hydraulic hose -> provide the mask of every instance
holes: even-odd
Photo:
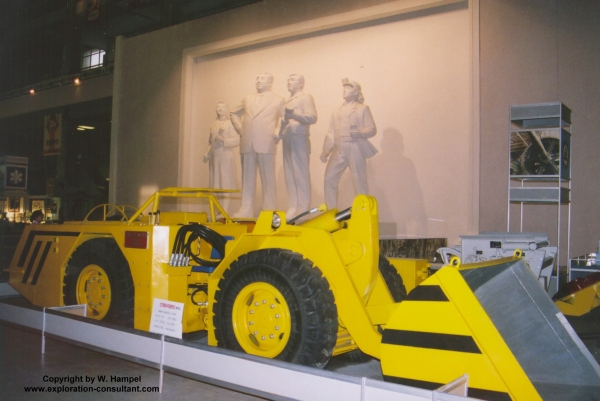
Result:
[[[177,232],[173,247],[170,264],[174,266],[188,266],[190,258],[200,265],[210,267],[216,267],[220,262],[224,256],[225,250],[226,239],[215,231],[205,226],[195,223],[182,226]],[[220,255],[219,260],[206,260],[199,257],[191,251],[191,244],[199,238],[202,239],[213,247],[213,249]]]

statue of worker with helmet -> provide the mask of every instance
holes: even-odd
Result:
[[[324,189],[325,201],[328,208],[335,208],[337,204],[338,186],[341,178],[347,167],[350,171],[356,194],[368,194],[367,165],[367,160],[376,154],[377,150],[368,139],[374,136],[377,131],[369,106],[365,105],[360,83],[344,77],[342,81],[344,103],[333,111],[328,131],[323,146],[323,151],[320,157],[323,163],[327,163],[324,182]]]

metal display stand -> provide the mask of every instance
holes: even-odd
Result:
[[[510,174],[508,182],[508,198],[507,231],[510,231],[511,223],[510,203],[520,203],[519,232],[523,232],[524,204],[547,204],[556,205],[557,237],[556,271],[552,274],[547,291],[552,295],[558,291],[560,273],[561,251],[565,244],[561,237],[564,221],[563,208],[567,208],[566,225],[567,238],[566,243],[567,262],[570,256],[571,212],[570,194],[571,190],[571,110],[560,102],[539,104],[517,105],[510,107]],[[565,263],[569,275],[569,266]]]

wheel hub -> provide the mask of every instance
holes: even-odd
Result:
[[[111,299],[111,290],[109,281],[105,271],[99,266],[91,263],[82,270],[78,278],[76,295],[78,304],[86,304],[88,316],[94,319],[101,320],[107,313],[110,307]]]
[[[289,308],[284,297],[279,290],[269,283],[257,282],[244,287],[237,297],[233,307],[232,321],[235,335],[242,348],[248,353],[265,357],[273,358],[283,351],[288,341],[291,329],[291,322]]]

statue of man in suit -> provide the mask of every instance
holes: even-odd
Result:
[[[304,83],[304,77],[299,74],[291,74],[288,79],[287,84],[290,96],[285,105],[285,115],[281,122],[280,136],[282,140],[284,171],[288,197],[288,208],[286,215],[289,219],[299,213],[309,210],[311,201],[310,164],[310,125],[317,121],[317,113],[312,95],[303,93]]]
[[[256,87],[257,93],[245,96],[242,100],[231,112],[231,122],[241,135],[240,142],[240,149],[242,165],[242,207],[233,217],[254,217],[254,200],[256,185],[256,171],[259,171],[263,193],[263,210],[274,210],[276,206],[276,195],[275,162],[276,146],[278,142],[278,130],[279,122],[284,112],[284,99],[271,91],[273,76],[269,73],[260,73],[256,79]]]
[[[377,149],[367,139],[376,135],[376,127],[369,107],[363,104],[364,98],[361,91],[361,87],[357,82],[344,78],[342,82],[344,103],[333,111],[328,132],[325,139],[322,153],[320,157],[322,162],[327,163],[324,182],[324,189],[325,201],[328,208],[335,208],[337,204],[338,186],[344,170],[349,167],[356,193],[361,194],[368,194],[366,160],[377,153]]]

